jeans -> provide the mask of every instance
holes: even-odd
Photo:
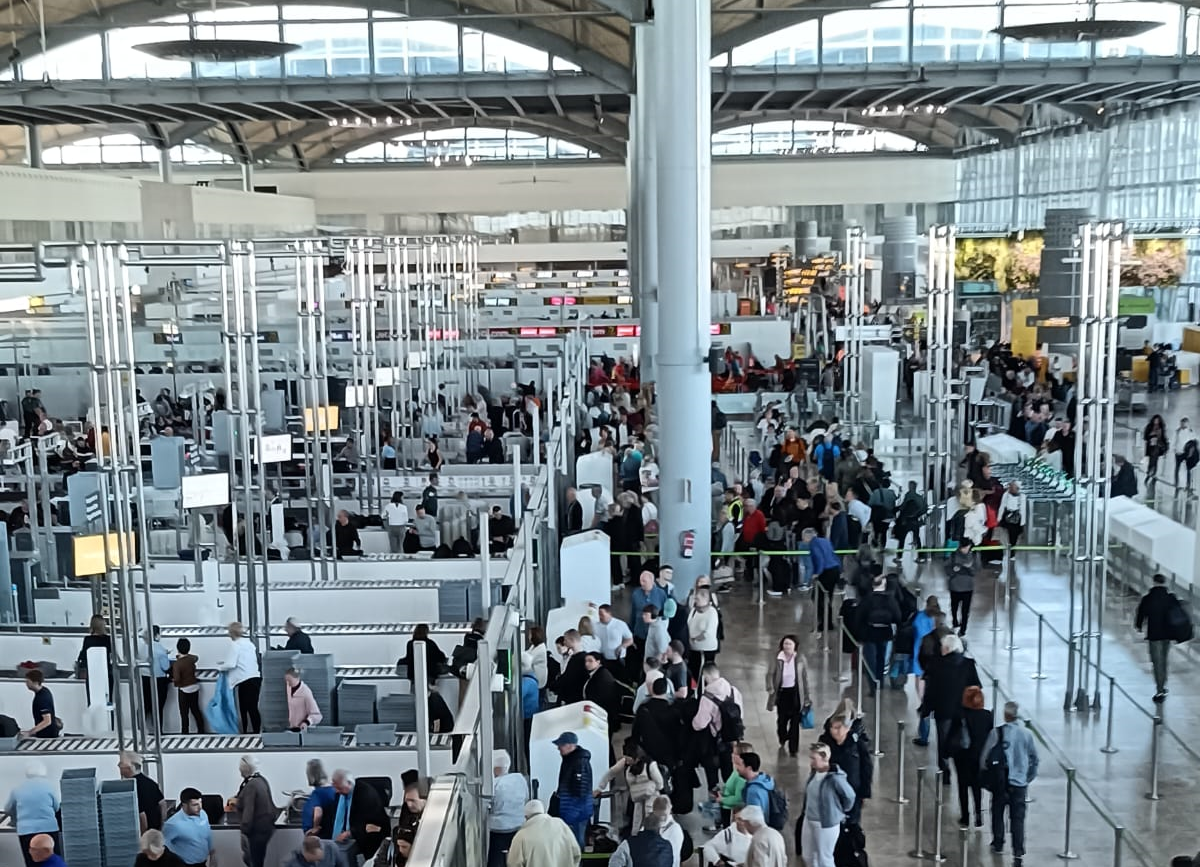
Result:
[[[390,553],[394,554],[403,553],[404,538],[407,533],[407,529],[406,525],[389,525],[387,527],[387,531]]]
[[[581,849],[585,846],[585,835],[589,823],[586,818],[581,820],[573,822],[566,822],[576,839]]]
[[[918,726],[918,739],[923,743],[928,743],[931,728],[930,717],[924,716],[920,718]]]
[[[1150,656],[1152,663],[1156,689],[1158,693],[1162,693],[1166,686],[1168,673],[1168,656],[1171,642],[1167,640],[1154,640],[1148,642]]]
[[[811,558],[809,554],[805,553],[796,557],[796,576],[797,586],[802,589],[806,589],[812,582],[812,577]],[[800,542],[796,545],[796,550],[808,552],[809,548],[808,544]]]
[[[1004,821],[1006,808],[1009,814],[1009,827],[1012,838],[1013,857],[1022,858],[1025,852],[1024,839],[1026,808],[1025,800],[1027,787],[1009,785],[1004,792],[993,793],[991,813],[992,821],[992,849],[1002,849],[1004,840]]]
[[[841,829],[840,823],[828,828],[822,827],[819,822],[811,821],[803,820],[801,831],[801,847],[805,862],[811,867],[835,867],[834,853]]]
[[[491,831],[489,835],[489,841],[487,861],[487,867],[503,867],[506,863],[506,856],[517,831]]]
[[[921,543],[920,536],[920,526],[915,524],[910,525],[898,525],[896,533],[897,539],[898,555],[904,548],[909,534],[911,534],[913,539],[914,548],[920,548]]]
[[[868,684],[870,692],[873,696],[878,685],[882,683],[886,673],[886,666],[890,641],[872,641],[864,643],[863,648],[864,657],[863,661],[869,678]]]

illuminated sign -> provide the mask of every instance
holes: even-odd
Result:
[[[810,294],[819,279],[831,276],[836,270],[838,266],[838,257],[833,255],[811,257],[801,264],[800,267],[787,269],[784,273],[784,294],[788,297],[797,297]]]
[[[87,576],[102,575],[120,566],[122,555],[121,537],[116,533],[109,533],[107,537],[108,561],[106,566],[105,559],[105,535],[98,534],[73,537],[73,557],[76,576]],[[126,536],[126,543],[132,560],[136,543],[136,534],[130,531]]]

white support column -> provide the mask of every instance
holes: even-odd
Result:
[[[711,11],[707,3],[675,2],[659,4],[655,21],[653,111],[656,133],[657,218],[659,261],[671,263],[660,275],[658,349],[656,363],[658,420],[660,428],[660,560],[674,567],[677,593],[685,597],[699,575],[709,572],[712,522],[710,489],[711,441],[709,436],[711,389],[706,358],[710,347],[711,295],[711,72],[709,67]],[[681,559],[681,538],[686,531],[695,534],[691,558]]]
[[[160,148],[159,153],[159,167],[160,181],[165,184],[169,184],[173,182],[173,166],[169,148]]]
[[[43,169],[42,146],[39,126],[34,125],[25,126],[27,156],[29,167],[36,169]]]
[[[640,371],[642,383],[654,383],[656,379],[656,357],[658,353],[659,290],[658,269],[657,176],[654,74],[655,29],[651,24],[634,27],[636,93],[632,105],[632,141],[630,145],[630,207],[633,235],[630,239],[631,262],[636,281],[632,286],[640,300]]]

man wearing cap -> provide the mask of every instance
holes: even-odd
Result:
[[[507,867],[573,867],[580,862],[581,848],[574,834],[561,819],[547,815],[543,803],[537,799],[527,802],[524,808],[525,822],[512,840],[507,859]]]
[[[310,638],[303,630],[295,617],[289,617],[285,623],[285,631],[288,637],[284,650],[291,651],[297,651],[303,654],[313,654],[314,650]]]
[[[582,847],[587,826],[593,815],[593,777],[590,762],[590,752],[579,746],[579,738],[574,732],[566,731],[553,741],[562,758],[557,789],[559,816],[572,831],[580,847]]]

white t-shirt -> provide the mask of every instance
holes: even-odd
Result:
[[[389,502],[384,509],[384,513],[386,517],[388,526],[406,526],[409,522],[409,515],[407,506],[402,503],[395,503]]]
[[[870,524],[871,511],[870,507],[859,499],[847,500],[847,511],[849,515],[857,520],[862,527],[866,527]]]

